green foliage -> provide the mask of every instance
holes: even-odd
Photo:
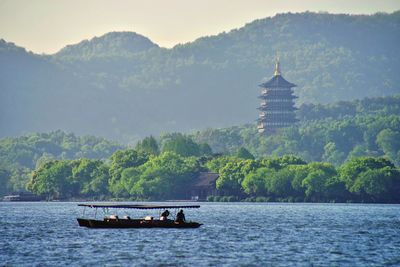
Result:
[[[110,186],[110,191],[116,196],[122,196],[123,192],[125,192],[123,186],[120,182],[122,172],[126,169],[133,167],[137,167],[147,162],[149,158],[148,154],[141,151],[137,151],[132,149],[128,149],[124,150],[120,150],[114,153],[111,157],[111,162],[109,172],[111,178],[109,186]]]
[[[213,154],[212,153],[211,149],[208,144],[202,144],[200,145],[192,140],[193,139],[188,136],[177,133],[173,134],[163,136],[163,145],[162,152],[172,152],[185,157],[196,156],[209,155]]]
[[[349,192],[354,193],[362,200],[371,201],[383,202],[398,201],[399,197],[398,194],[400,187],[400,173],[391,162],[383,158],[362,157],[352,159],[340,167],[340,178],[344,183]]]
[[[345,158],[345,153],[340,151],[341,150],[337,149],[336,144],[333,142],[328,142],[324,147],[324,153],[322,157],[323,159],[324,160],[333,164],[338,165],[344,161],[346,157]]]
[[[266,178],[272,176],[274,172],[275,171],[270,169],[263,167],[265,168],[260,168],[253,172],[246,175],[242,183],[242,186],[245,193],[251,195],[264,195],[267,193],[267,189],[265,184],[266,180]]]
[[[55,161],[48,162],[41,166],[33,172],[31,181],[29,182],[28,187],[34,193],[42,195],[43,194],[47,195],[48,199],[60,199],[72,196],[74,192],[73,193],[72,169],[70,163],[66,160],[61,160]]]
[[[139,142],[135,149],[117,150],[119,146],[103,139],[88,136],[80,137],[58,131],[47,134],[30,134],[25,136],[0,140],[0,195],[27,189],[52,199],[117,197],[124,199],[167,199],[183,196],[185,191],[199,171],[218,172],[220,176],[216,183],[220,196],[214,196],[213,201],[230,201],[244,199],[251,201],[309,201],[399,202],[400,180],[399,171],[395,166],[399,161],[400,117],[393,113],[399,100],[396,96],[391,98],[370,99],[366,102],[360,101],[340,103],[330,111],[329,105],[325,111],[334,113],[338,107],[344,108],[343,114],[334,118],[304,120],[297,126],[281,129],[275,134],[260,136],[254,126],[247,126],[208,130],[191,135],[175,133],[162,136],[159,141],[163,152],[159,155],[158,144],[154,137],[148,137]],[[319,114],[317,110],[327,106],[309,107],[310,114]],[[215,151],[235,156],[213,154],[208,142]],[[393,104],[389,109],[384,106],[389,101]],[[111,156],[105,163],[100,160]]]
[[[384,152],[387,157],[398,165],[400,164],[400,132],[399,130],[395,131],[390,129],[382,129],[384,130],[380,131],[376,138],[376,142],[380,149]]]
[[[205,165],[207,169],[213,172],[219,172],[223,166],[224,167],[228,162],[235,162],[240,161],[240,160],[234,157],[223,156],[220,156],[213,158],[208,161],[207,161]]]
[[[367,158],[355,159],[341,167],[339,175],[335,167],[331,163],[313,162],[306,164],[294,164],[280,165],[275,163],[279,161],[284,161],[284,158],[279,159],[275,158],[268,159],[264,158],[261,162],[269,162],[268,168],[261,164],[245,175],[245,177],[241,184],[244,193],[252,197],[262,196],[272,198],[278,201],[288,200],[289,201],[337,201],[342,202],[348,200],[357,201],[380,202],[397,202],[399,198],[396,192],[400,187],[400,178],[398,170],[395,169],[391,163],[383,159],[371,158]],[[240,168],[233,169],[231,163],[227,163],[220,173],[225,186],[231,185],[227,194],[237,191],[231,184],[235,179],[240,180],[242,173]],[[228,168],[230,172],[230,180],[226,180],[223,172]],[[355,193],[358,195],[352,195],[349,193]]]
[[[212,149],[210,145],[206,143],[200,143],[199,145],[198,143],[199,149],[199,154],[205,156],[209,156],[213,154],[213,153]]]
[[[108,194],[107,185],[109,180],[108,169],[101,160],[97,160],[81,159],[79,160],[59,160],[49,161],[42,164],[33,172],[30,180],[27,186],[29,190],[39,195],[45,195],[49,199],[67,199],[73,197],[86,197],[103,196]]]
[[[307,165],[308,171],[307,176],[303,179],[302,183],[302,187],[304,187],[306,196],[308,198],[314,197],[318,202],[326,197],[324,195],[327,190],[328,181],[329,181],[338,174],[334,166],[328,163],[311,163]]]
[[[206,125],[224,127],[256,119],[254,111],[258,92],[256,84],[266,76],[272,76],[275,54],[279,51],[285,77],[298,85],[296,92],[298,105],[305,103],[331,103],[335,101],[394,94],[398,93],[400,52],[398,48],[400,41],[399,13],[367,15],[350,15],[303,12],[279,14],[271,18],[258,19],[238,29],[203,38],[168,49],[159,47],[144,37],[133,33],[110,33],[65,48],[55,55],[36,55],[3,40],[0,43],[0,58],[1,90],[0,105],[5,112],[0,123],[3,136],[10,136],[39,129],[50,129],[56,126],[76,132],[88,132],[126,141],[151,134],[198,129]],[[362,100],[356,106],[338,103],[328,107],[311,107],[313,112],[299,117],[316,119],[352,116],[360,108],[375,109],[374,105]],[[297,149],[295,143],[282,143],[274,156],[281,156]],[[260,156],[244,143],[237,143],[233,140],[226,140],[227,145],[234,144],[234,151],[245,144],[253,155]],[[399,107],[387,100],[385,110],[393,114]],[[339,150],[344,147],[334,140]],[[218,145],[210,144],[213,149]],[[229,135],[235,140],[235,134]]]
[[[266,177],[265,184],[267,192],[271,195],[275,197],[286,197],[294,194],[294,191],[291,185],[294,174],[289,168],[282,168],[282,169],[275,171],[272,172],[272,175]]]
[[[255,125],[250,125],[221,129],[208,129],[202,132],[198,132],[192,135],[195,141],[209,143],[213,150],[218,153],[235,154],[237,150],[244,146],[256,157],[272,156],[279,157],[290,154],[311,161],[326,161],[338,166],[353,157],[366,156],[384,156],[391,160],[397,165],[399,161],[400,119],[397,113],[400,109],[400,96],[382,98],[368,99],[364,101],[341,102],[339,106],[343,107],[355,105],[354,110],[354,116],[343,115],[332,118],[319,117],[316,119],[310,116],[309,120],[305,120],[291,127],[279,129],[277,133],[264,136],[258,134]],[[308,112],[318,114],[318,109],[326,106],[319,105],[308,108]],[[387,108],[385,103],[390,103],[395,107]]]
[[[107,166],[103,164],[99,164],[90,174],[91,179],[86,183],[82,186],[81,193],[86,196],[101,197],[110,195],[108,188],[109,181],[110,179],[108,166]]]
[[[138,142],[135,147],[135,150],[140,151],[142,151],[150,155],[157,155],[160,153],[158,144],[156,140],[153,136],[150,136],[143,139],[143,140]]]
[[[212,166],[220,175],[216,182],[217,191],[218,195],[208,197],[208,201],[221,201],[228,202],[241,200],[258,202],[271,201],[303,201],[324,202],[328,201],[343,202],[347,201],[400,203],[398,192],[400,188],[400,172],[388,159],[371,157],[353,158],[341,166],[337,171],[333,164],[321,162],[315,162],[307,163],[300,158],[292,155],[254,160],[247,160],[231,157],[222,157],[212,158],[204,164],[202,158],[190,157],[184,157],[172,152],[164,152],[157,156],[148,157],[146,154],[129,149],[114,153],[109,167],[100,160],[81,159],[77,160],[56,160],[44,161],[32,174],[28,184],[28,189],[37,194],[45,195],[48,199],[93,198],[115,197],[123,199],[156,200],[174,199],[186,197],[187,190],[194,181],[200,171],[204,171],[205,166]],[[0,181],[8,181],[12,173],[0,169]],[[0,193],[4,194],[4,189]]]
[[[199,171],[200,167],[199,162],[194,158],[185,158],[171,152],[163,152],[160,156],[152,158],[142,165],[134,168],[125,169],[122,173],[121,185],[124,189],[126,194],[142,199],[150,198],[153,199],[166,199],[182,195],[184,189],[192,180]]]
[[[246,148],[242,147],[241,148],[240,147],[236,153],[236,156],[237,158],[246,159],[254,160],[255,159],[254,157]]]
[[[0,139],[0,165],[30,168],[31,169],[35,168],[38,160],[53,159],[71,159],[84,157],[102,159],[108,158],[115,151],[122,148],[123,146],[109,141],[103,138],[91,136],[86,136],[78,137],[71,133],[66,133],[59,130],[48,133],[39,133],[29,134],[18,137]]]
[[[110,56],[121,57],[137,54],[152,48],[157,47],[157,45],[151,42],[148,38],[132,32],[111,32],[99,37],[94,37],[89,41],[85,40],[75,45],[69,45],[62,49],[57,53],[57,57],[66,61],[77,60],[90,60],[94,58],[105,56],[110,57]]]
[[[345,182],[346,188],[351,191],[355,191],[352,188],[359,174],[371,169],[379,169],[387,167],[394,168],[394,166],[391,162],[386,159],[382,158],[364,157],[356,158],[350,160],[341,166],[340,170],[340,174],[341,180]]]
[[[11,174],[10,172],[5,169],[1,169],[0,167],[0,197],[4,195],[9,192],[9,181]]]
[[[242,191],[241,185],[246,175],[258,168],[259,166],[258,162],[251,160],[241,160],[234,162],[229,162],[223,167],[219,170],[220,177],[216,180],[216,188],[226,193],[231,193],[235,195],[241,195]]]

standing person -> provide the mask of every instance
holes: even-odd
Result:
[[[177,213],[176,218],[176,220],[175,221],[179,223],[183,223],[186,222],[185,216],[182,209]]]

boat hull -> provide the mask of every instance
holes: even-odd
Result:
[[[202,224],[195,222],[176,223],[176,222],[170,220],[166,221],[154,220],[149,221],[137,219],[107,219],[101,220],[89,219],[77,218],[80,227],[97,228],[199,228]]]

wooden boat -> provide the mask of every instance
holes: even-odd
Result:
[[[178,221],[167,219],[155,219],[149,216],[139,219],[133,219],[128,216],[121,218],[115,215],[106,215],[102,220],[96,219],[97,209],[103,209],[104,214],[108,214],[108,209],[133,209],[148,210],[186,209],[199,208],[199,205],[141,205],[119,204],[78,204],[78,206],[87,207],[96,209],[94,219],[81,218],[77,218],[79,226],[91,228],[198,228],[203,224],[196,222]]]

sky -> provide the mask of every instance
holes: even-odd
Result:
[[[400,0],[264,0],[128,0],[0,0],[0,38],[37,53],[51,54],[56,52],[68,44],[72,44],[101,35],[111,31],[134,31],[147,37],[162,47],[172,47],[177,44],[189,42],[203,36],[212,35],[238,28],[256,19],[274,16],[278,13],[311,11],[320,12],[355,14],[372,14],[378,12],[392,12],[400,9]]]

